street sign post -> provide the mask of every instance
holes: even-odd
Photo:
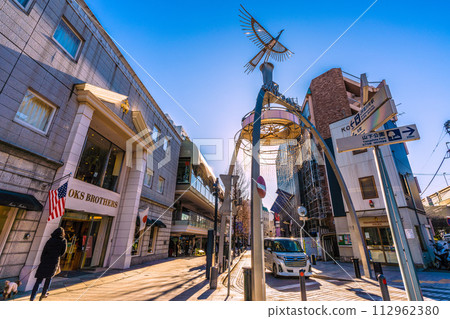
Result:
[[[380,131],[373,131],[386,122],[396,114],[395,104],[392,100],[388,87],[384,84],[377,93],[360,111],[350,122],[353,136],[336,140],[338,152],[343,152],[374,147],[374,155],[380,181],[382,193],[389,223],[392,232],[395,248],[396,255],[399,262],[402,277],[409,301],[423,301],[423,297],[415,268],[395,196],[385,163],[379,146],[405,142],[419,139],[420,137],[415,125],[411,125]],[[365,74],[361,74],[361,101],[366,101],[368,92],[364,89],[368,83]],[[371,133],[362,134],[368,131]]]
[[[358,135],[368,133],[378,129],[397,114],[397,110],[393,99],[391,99],[386,102],[379,108],[367,119],[358,127],[352,132],[352,135]]]
[[[364,105],[361,109],[353,118],[350,122],[350,127],[353,133],[354,129],[355,130],[365,121],[380,107],[388,100],[391,99],[391,94],[388,86],[387,85],[380,88],[378,92],[366,103]]]
[[[408,126],[399,127],[381,131],[371,132],[370,133],[342,138],[336,140],[337,148],[338,152],[343,152],[364,149],[371,147],[400,143],[421,139],[420,138],[416,125],[406,125]]]

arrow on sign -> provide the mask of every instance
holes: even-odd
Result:
[[[398,127],[385,130],[372,132],[360,135],[358,135],[337,139],[336,140],[336,145],[338,152],[343,152],[356,150],[363,149],[376,146],[407,142],[420,139],[417,129],[415,125],[407,125],[409,126]]]
[[[406,131],[402,131],[402,133],[409,133],[408,136],[411,136],[415,131],[416,130],[412,128],[408,126],[407,125],[407,129]]]

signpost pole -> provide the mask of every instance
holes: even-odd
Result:
[[[265,272],[263,248],[263,242],[261,222],[262,201],[257,190],[257,180],[260,175],[260,165],[259,161],[261,124],[261,114],[265,92],[262,87],[258,95],[254,111],[254,119],[252,135],[252,155],[251,178],[251,231],[252,237],[251,248],[251,256],[252,274],[251,278],[252,284],[252,301],[265,301],[266,297],[265,284]],[[263,63],[260,68],[263,74],[264,84],[270,84],[272,80],[273,65],[270,63]]]
[[[392,187],[380,148],[377,146],[374,147],[374,153],[379,174],[380,179],[380,183],[382,186],[382,192],[387,212],[388,220],[392,231],[396,254],[399,264],[402,277],[408,297],[409,301],[423,301],[423,297],[416,272],[412,257],[406,237]]]

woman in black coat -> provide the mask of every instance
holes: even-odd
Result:
[[[67,244],[66,242],[64,229],[62,227],[58,227],[52,234],[50,239],[46,243],[41,256],[41,260],[35,275],[37,279],[33,288],[32,293],[30,297],[30,301],[33,301],[35,299],[39,286],[45,278],[44,286],[39,300],[41,300],[45,297],[51,282],[53,276],[55,276],[58,268],[59,268],[60,258],[66,251]]]

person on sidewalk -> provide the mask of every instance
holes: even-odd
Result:
[[[67,247],[67,243],[65,237],[65,233],[63,228],[59,227],[52,233],[50,238],[45,245],[41,256],[41,260],[35,275],[36,281],[31,293],[30,300],[31,302],[35,299],[39,286],[45,278],[44,286],[40,297],[40,301],[47,296],[47,292],[49,288],[52,278],[53,277],[60,272],[60,257],[64,255],[66,251]]]

